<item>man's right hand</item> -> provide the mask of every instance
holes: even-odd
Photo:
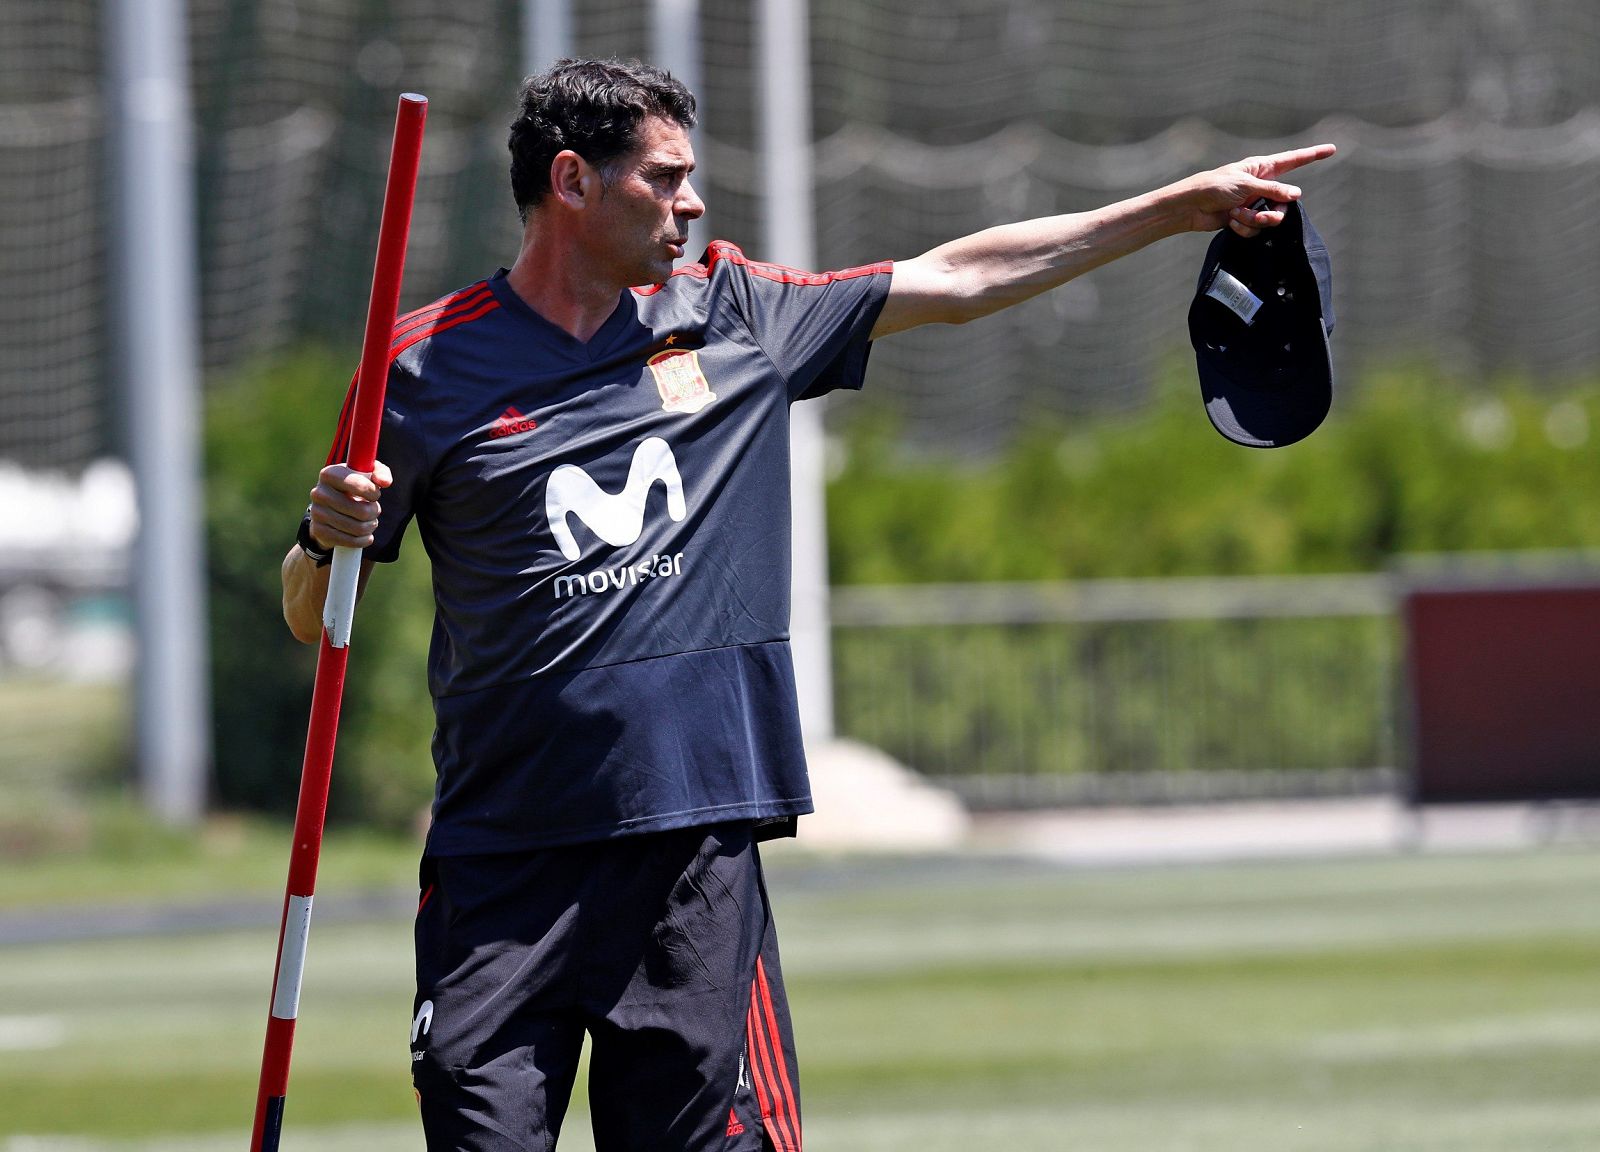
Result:
[[[344,464],[324,466],[310,495],[310,537],[320,548],[348,547],[365,548],[373,544],[380,513],[379,494],[392,483],[391,472],[379,461],[370,475],[354,471]],[[295,543],[284,558],[281,572],[283,588],[283,614],[294,636],[304,643],[316,643],[322,632],[322,611],[328,588],[330,567],[315,565]],[[363,557],[357,595],[364,589],[372,561]]]
[[[344,464],[330,464],[320,471],[317,484],[310,492],[310,535],[318,545],[325,548],[344,547],[366,548],[373,543],[381,509],[378,497],[392,482],[390,471],[382,462],[377,462],[371,475],[355,471]]]

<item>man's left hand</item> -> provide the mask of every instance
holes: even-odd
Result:
[[[1215,231],[1226,225],[1243,237],[1255,236],[1262,228],[1276,226],[1284,220],[1286,204],[1302,196],[1299,187],[1279,180],[1284,174],[1333,155],[1337,148],[1332,144],[1321,144],[1290,151],[1247,158],[1189,178],[1176,185],[1192,231]],[[1263,199],[1270,202],[1258,210],[1250,206]]]

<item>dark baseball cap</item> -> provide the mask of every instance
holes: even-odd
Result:
[[[1238,444],[1260,448],[1280,447],[1304,439],[1319,426],[1331,407],[1333,375],[1328,337],[1334,326],[1330,260],[1326,247],[1299,201],[1287,204],[1284,221],[1247,239],[1224,227],[1209,245],[1187,318],[1207,415],[1219,433]]]

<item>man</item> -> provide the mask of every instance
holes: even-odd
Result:
[[[525,226],[513,267],[402,319],[395,332],[379,465],[369,477],[332,462],[320,473],[298,541],[283,561],[285,617],[300,640],[316,640],[332,547],[367,548],[362,568],[395,558],[406,524],[415,517],[434,570],[436,617],[428,671],[437,714],[435,811],[421,870],[413,1066],[429,1148],[494,1152],[552,1147],[566,1108],[585,1033],[591,1037],[590,1107],[599,1152],[711,1149],[799,1151],[801,1132],[794,1046],[756,844],[810,810],[788,647],[788,405],[862,381],[870,340],[929,323],[961,323],[1024,300],[1169,234],[1229,227],[1246,236],[1279,223],[1299,190],[1278,178],[1334,151],[1327,145],[1239,162],[1100,210],[991,228],[907,260],[812,274],[750,261],[734,246],[714,242],[701,263],[673,269],[702,203],[690,184],[695,99],[666,73],[636,63],[567,61],[525,83],[510,139],[512,188]],[[344,459],[344,427],[329,461]]]

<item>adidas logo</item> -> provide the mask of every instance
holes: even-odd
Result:
[[[736,1136],[745,1132],[745,1127],[738,1118],[734,1110],[730,1108],[729,1118],[726,1133],[728,1137]]]
[[[534,431],[538,426],[536,421],[525,416],[514,407],[508,407],[502,415],[493,422],[490,431],[493,438],[503,438],[515,434]]]

